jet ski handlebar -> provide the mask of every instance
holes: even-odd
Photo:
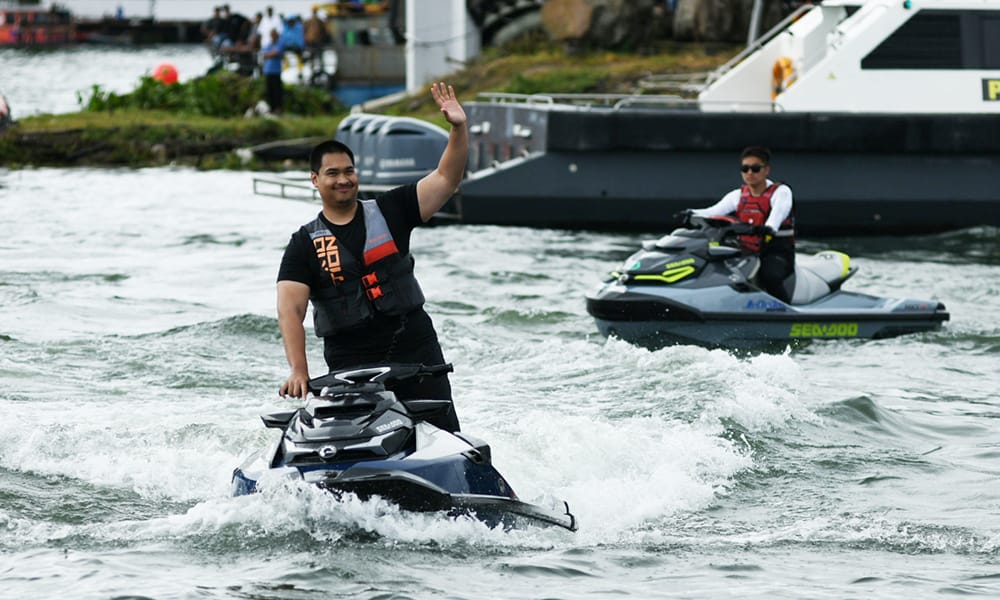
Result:
[[[418,363],[387,363],[353,368],[340,371],[334,371],[310,380],[309,389],[315,394],[320,394],[324,388],[342,390],[364,388],[375,388],[384,389],[404,380],[429,376],[440,376],[454,371],[453,364],[447,363],[432,365],[426,365]]]
[[[692,227],[699,229],[724,229],[738,235],[757,234],[763,234],[765,230],[764,224],[758,225],[744,222],[730,216],[701,216],[691,215],[688,220]]]
[[[764,235],[767,231],[763,224],[758,225],[744,222],[730,216],[704,216],[690,215],[687,220],[690,228],[704,232],[712,238],[720,240],[724,240],[729,236],[752,235]]]

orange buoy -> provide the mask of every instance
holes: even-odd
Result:
[[[170,63],[162,63],[153,69],[152,78],[166,85],[171,85],[177,83],[178,79],[178,73],[176,68]]]

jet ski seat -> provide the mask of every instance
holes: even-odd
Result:
[[[796,255],[795,268],[795,286],[792,298],[791,304],[808,304],[840,288],[843,282],[856,272],[857,267],[851,265],[849,255],[836,251],[828,250],[812,255]]]

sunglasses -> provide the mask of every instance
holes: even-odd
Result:
[[[742,165],[740,169],[744,173],[751,171],[754,173],[758,173],[766,166],[761,164],[756,164],[752,165]]]

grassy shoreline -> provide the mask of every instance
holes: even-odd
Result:
[[[20,119],[0,134],[0,166],[11,168],[38,166],[83,166],[139,168],[173,163],[207,169],[222,168],[261,170],[281,169],[284,165],[252,159],[245,163],[234,150],[279,140],[332,136],[348,109],[335,103],[322,109],[310,108],[311,114],[287,114],[279,117],[243,116],[244,106],[233,107],[239,116],[206,116],[183,108],[170,110],[130,106],[115,96],[100,109],[55,115],[35,115]],[[636,93],[639,81],[649,75],[690,73],[711,70],[739,51],[738,46],[666,43],[644,54],[598,51],[583,54],[569,53],[559,47],[545,44],[526,49],[488,49],[482,56],[446,78],[465,103],[483,92],[534,93]],[[376,110],[384,114],[412,116],[445,125],[428,94],[407,97]],[[148,91],[148,81],[137,88],[135,94]]]

